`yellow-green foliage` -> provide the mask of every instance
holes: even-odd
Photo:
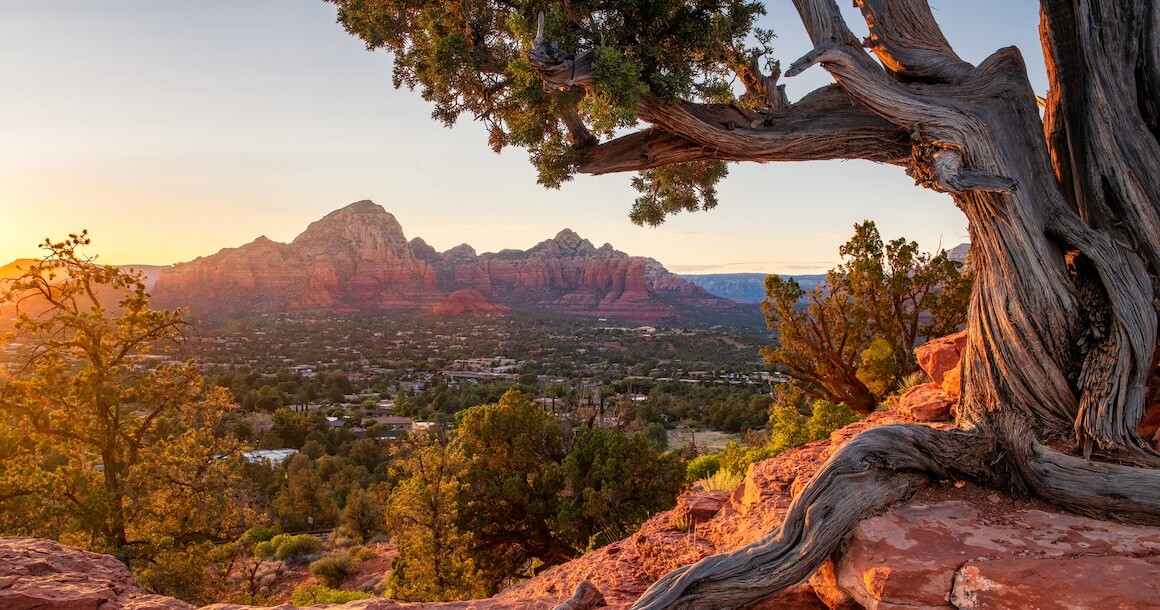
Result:
[[[744,480],[744,475],[733,473],[726,470],[720,470],[712,476],[701,480],[702,489],[706,491],[723,491],[730,492],[737,488]]]
[[[775,455],[782,452],[804,444],[809,441],[809,434],[807,426],[807,418],[799,413],[795,407],[788,405],[782,405],[774,408],[771,413],[770,420],[770,435],[768,445]]]
[[[776,453],[768,446],[759,447],[729,442],[719,455],[720,459],[721,470],[739,476],[744,476],[749,467],[752,463],[773,457]]]
[[[807,422],[807,430],[810,441],[827,439],[833,431],[855,422],[861,419],[843,403],[835,403],[819,400],[813,403],[811,415]]]
[[[303,585],[296,588],[292,594],[291,601],[296,606],[306,606],[320,604],[344,603],[371,598],[372,594],[364,592],[338,590],[320,585]]]
[[[686,477],[689,482],[696,482],[713,476],[720,470],[721,466],[720,457],[716,454],[708,454],[699,456],[689,461],[686,467]]]
[[[861,419],[843,403],[834,403],[822,400],[815,400],[811,406],[811,415],[807,417],[799,413],[794,406],[784,405],[774,408],[771,414],[770,423],[771,432],[768,447],[774,455],[809,442],[828,438],[833,431]]]
[[[903,368],[895,357],[894,349],[890,342],[882,338],[875,338],[861,354],[861,361],[855,376],[877,397],[881,398],[894,389],[903,373]]]
[[[267,541],[258,543],[254,549],[254,557],[269,558],[273,557],[281,560],[291,562],[299,560],[321,551],[323,544],[321,539],[307,534],[292,535],[288,534],[280,534]]]

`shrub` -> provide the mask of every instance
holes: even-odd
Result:
[[[354,558],[358,561],[362,562],[374,559],[378,557],[378,553],[373,549],[369,547],[361,547],[355,554]]]
[[[669,444],[668,437],[668,433],[664,425],[658,422],[650,422],[646,429],[646,436],[656,444],[659,449],[663,450],[667,449]]]
[[[771,413],[770,422],[769,448],[775,455],[808,442],[809,436],[807,425],[807,418],[801,415],[795,407],[788,405],[776,406]]]
[[[836,403],[820,400],[814,402],[812,407],[813,411],[807,423],[807,430],[810,441],[827,439],[833,431],[855,422],[861,418],[843,403]]]
[[[861,355],[861,363],[855,374],[876,397],[880,398],[890,392],[897,384],[903,373],[902,366],[894,359],[894,351],[889,341],[882,338],[878,338],[873,340]]]
[[[259,543],[271,540],[275,535],[274,531],[271,528],[263,526],[259,526],[250,529],[245,532],[243,536],[246,541],[252,543]]]
[[[721,470],[738,476],[743,477],[752,463],[773,457],[777,454],[771,447],[756,447],[739,444],[735,442],[729,442],[719,455]]]
[[[356,591],[343,591],[320,585],[301,585],[294,590],[291,597],[291,603],[297,606],[308,606],[318,604],[348,603],[348,602],[371,598],[373,594]]]
[[[319,559],[310,564],[309,569],[312,574],[328,587],[336,588],[351,574],[352,557],[344,552]]]
[[[686,474],[688,482],[694,482],[702,480],[712,476],[721,468],[720,457],[714,454],[699,456],[689,461],[686,467]]]
[[[281,560],[290,562],[297,561],[321,551],[323,546],[322,539],[306,534],[295,535],[285,534],[279,534],[271,539],[257,544],[254,549],[254,556],[261,558],[267,558],[274,557]]]

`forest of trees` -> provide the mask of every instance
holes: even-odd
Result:
[[[1041,33],[1050,89],[1037,97],[1017,47],[999,49],[976,66],[962,59],[947,42],[926,0],[857,0],[870,36],[856,38],[833,0],[793,0],[814,48],[787,68],[787,77],[818,66],[835,81],[792,102],[778,83],[782,66],[771,58],[772,33],[755,27],[764,5],[755,1],[604,3],[482,2],[450,8],[443,3],[390,0],[331,0],[346,31],[393,55],[394,83],[416,90],[434,106],[433,117],[449,125],[464,115],[488,126],[490,147],[523,146],[546,186],[555,187],[579,173],[637,172],[633,184],[640,193],[629,215],[636,223],[657,224],[673,213],[717,206],[717,185],[727,174],[727,163],[855,159],[900,166],[922,187],[946,194],[968,219],[974,275],[956,428],[940,432],[921,425],[877,427],[866,431],[834,455],[797,498],[779,529],[753,546],[682,568],[658,581],[635,605],[636,609],[737,607],[802,580],[829,556],[859,519],[909,495],[933,477],[961,479],[1019,494],[1031,494],[1085,515],[1160,525],[1160,455],[1136,430],[1145,409],[1145,389],[1156,363],[1160,267],[1160,66],[1156,6],[1152,1],[1041,0]]]

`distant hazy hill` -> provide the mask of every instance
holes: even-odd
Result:
[[[684,279],[702,288],[707,292],[718,297],[731,299],[740,303],[754,304],[759,303],[765,298],[764,280],[768,274],[762,273],[730,273],[728,274],[709,274],[681,275]],[[805,289],[810,289],[825,281],[825,274],[791,276]]]
[[[687,274],[680,277],[702,288],[710,294],[742,303],[760,303],[765,297],[764,281],[767,273],[728,273],[726,274]],[[825,274],[815,274],[813,275],[798,275],[792,276],[805,291],[813,288],[825,281]],[[962,243],[947,251],[949,258],[962,263],[966,262],[969,252],[970,243]]]

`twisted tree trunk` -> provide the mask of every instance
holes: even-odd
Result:
[[[856,0],[871,31],[867,41],[856,41],[832,0],[793,0],[816,49],[791,66],[789,77],[819,63],[837,81],[794,104],[775,103],[776,77],[742,79],[772,101],[764,111],[688,103],[664,105],[645,95],[636,110],[652,128],[605,143],[584,146],[578,167],[588,173],[641,170],[671,163],[711,159],[762,161],[855,158],[902,165],[919,185],[946,193],[968,218],[976,280],[970,306],[957,430],[941,433],[916,425],[869,430],[836,453],[795,500],[780,528],[752,546],[683,568],[659,580],[635,605],[638,609],[739,607],[806,578],[841,542],[857,521],[914,492],[930,476],[960,478],[1017,493],[1032,493],[1078,513],[1146,524],[1160,523],[1160,456],[1135,431],[1143,413],[1145,383],[1155,364],[1160,261],[1160,7],[1152,0],[1043,0],[1041,28],[1051,82],[1042,119],[1018,49],[1000,49],[976,67],[960,59],[944,39],[925,0]],[[591,81],[591,62],[558,66],[573,59],[542,41],[531,58],[551,86],[582,86]]]

